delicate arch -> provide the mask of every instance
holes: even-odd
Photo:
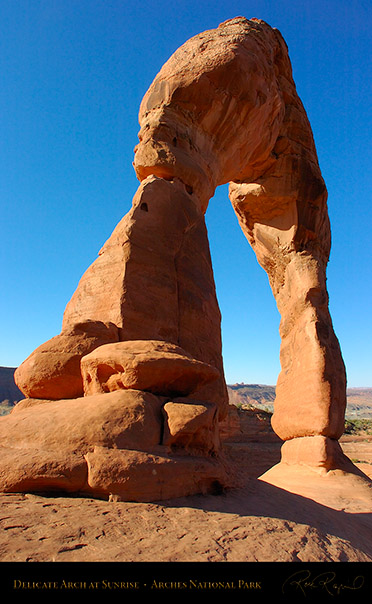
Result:
[[[346,400],[346,378],[343,362],[328,310],[326,271],[330,248],[330,229],[327,210],[327,192],[319,167],[311,128],[293,81],[286,45],[280,33],[261,21],[238,18],[223,23],[217,30],[205,32],[188,41],[165,64],[143,99],[140,110],[140,142],[136,149],[134,165],[140,181],[150,174],[169,179],[179,178],[193,191],[204,212],[216,186],[230,181],[229,196],[244,233],[268,275],[281,317],[281,357],[282,371],[279,377],[273,427],[283,439],[316,434],[339,438],[343,431]]]
[[[330,228],[327,209],[327,192],[318,164],[311,128],[294,84],[287,49],[281,34],[262,21],[237,17],[189,40],[170,58],[153,81],[141,104],[139,142],[135,150],[134,167],[140,183],[130,211],[124,216],[80,282],[65,311],[61,333],[32,353],[16,371],[16,382],[27,398],[20,408],[35,406],[35,414],[22,418],[31,435],[40,417],[50,419],[39,399],[48,399],[53,425],[46,424],[46,443],[56,446],[55,426],[60,420],[70,438],[70,417],[61,404],[55,405],[50,401],[77,398],[73,403],[62,401],[76,419],[80,409],[82,420],[74,419],[73,456],[77,450],[85,456],[73,466],[72,489],[92,493],[118,493],[125,498],[162,498],[213,489],[215,484],[229,483],[224,464],[210,460],[219,452],[219,427],[226,416],[229,405],[223,367],[220,317],[204,215],[217,186],[229,182],[229,196],[243,231],[267,275],[281,315],[281,370],[277,386],[273,428],[284,441],[283,459],[327,469],[344,468],[353,473],[357,470],[345,459],[337,442],[343,431],[346,402],[346,375],[338,341],[334,333],[327,303],[326,270],[330,249]],[[192,458],[169,456],[168,447],[177,447],[203,456]],[[83,418],[87,408],[97,419],[95,432]],[[19,438],[17,419],[8,421],[12,440]],[[147,471],[146,492],[141,491],[137,476]],[[172,483],[173,467],[182,472],[183,480]],[[29,484],[27,472],[10,484]],[[54,486],[56,480],[53,468],[45,480]],[[33,452],[44,469],[43,452]],[[110,426],[107,436],[101,425]],[[59,462],[64,469],[64,455]]]
[[[327,192],[319,167],[311,128],[295,87],[286,45],[280,33],[262,21],[239,17],[189,39],[165,64],[152,83],[141,104],[139,142],[135,150],[134,167],[141,183],[133,200],[132,208],[118,225],[93,264],[85,273],[64,314],[62,334],[87,321],[110,323],[118,327],[118,340],[164,340],[181,346],[196,358],[218,368],[221,376],[217,384],[201,388],[198,397],[217,402],[221,419],[225,416],[228,403],[221,348],[220,313],[216,296],[204,215],[216,186],[229,182],[229,196],[243,231],[267,274],[281,315],[281,371],[278,381],[273,427],[282,439],[318,434],[338,439],[343,432],[346,397],[346,378],[341,353],[328,310],[326,271],[330,248],[330,229],[327,210]],[[31,396],[27,361],[17,372],[18,386]],[[62,388],[53,397],[64,396]]]

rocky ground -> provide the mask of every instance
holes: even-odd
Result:
[[[372,561],[372,513],[356,509],[348,511],[347,502],[336,509],[274,487],[259,480],[259,476],[279,461],[281,444],[270,428],[269,413],[239,410],[240,429],[224,443],[224,453],[240,481],[238,487],[228,492],[212,496],[199,496],[157,503],[112,502],[68,496],[46,496],[39,494],[0,494],[1,509],[0,558],[2,562],[274,562]],[[343,436],[342,441],[344,452],[372,479],[372,436],[365,434]]]

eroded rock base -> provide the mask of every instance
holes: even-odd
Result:
[[[189,401],[180,403],[181,412],[175,422],[174,403],[163,397],[137,390],[119,390],[113,392],[59,401],[27,399],[18,403],[11,415],[1,418],[0,449],[0,492],[61,492],[130,501],[153,501],[195,494],[220,492],[230,484],[230,478],[223,459],[213,453],[218,447],[218,429],[216,408],[210,404]]]
[[[281,450],[281,461],[259,477],[259,480],[294,494],[302,496],[337,510],[344,510],[347,504],[348,511],[361,513],[370,512],[372,501],[372,480],[358,468],[352,462],[343,452],[338,441],[322,436],[312,436],[293,439],[284,443]]]

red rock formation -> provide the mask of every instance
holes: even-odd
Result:
[[[150,393],[133,390],[120,390],[115,392],[59,401],[44,401],[27,399],[17,404],[11,414],[0,419],[0,490],[9,492],[26,491],[56,491],[77,492],[93,496],[106,498],[111,495],[134,501],[143,501],[189,495],[196,492],[209,492],[219,485],[228,485],[229,478],[223,464],[207,455],[181,455],[175,456],[169,453],[169,447],[161,445],[163,428],[162,406],[165,400]]]
[[[192,452],[214,454],[218,453],[220,446],[220,439],[218,418],[216,405],[202,402],[178,399],[174,399],[174,402],[168,402],[163,406],[164,422],[163,444],[168,446],[172,449],[179,448]]]
[[[39,347],[16,369],[14,378],[18,386],[25,396],[31,398],[48,399],[75,398],[83,395],[83,381],[80,368],[80,359],[99,346],[112,342],[117,342],[119,338],[116,325],[99,321],[86,320],[65,328],[61,333]]]
[[[188,395],[198,391],[200,387],[219,378],[219,371],[214,367],[195,359],[181,348],[165,342],[150,340],[140,341],[136,340],[105,345],[101,346],[81,359],[81,372],[83,379],[85,395],[115,391],[119,389],[135,389],[170,397]]]
[[[132,209],[121,221],[101,250],[98,258],[83,276],[64,314],[62,330],[68,330],[70,326],[87,318],[111,322],[118,326],[121,341],[144,340],[164,341],[181,347],[196,360],[216,368],[221,374],[210,386],[201,387],[197,399],[211,399],[218,405],[221,418],[225,415],[228,402],[227,390],[223,374],[220,325],[221,319],[216,294],[204,216],[199,207],[198,199],[188,193],[183,183],[177,179],[171,182],[155,176],[148,176],[140,185],[133,201]]]
[[[281,316],[281,373],[278,380],[273,427],[281,438],[292,442],[285,450],[286,464],[299,439],[321,437],[327,443],[319,457],[331,455],[343,430],[346,401],[345,369],[328,310],[326,271],[330,248],[330,230],[327,209],[327,191],[321,175],[310,125],[294,84],[286,45],[280,33],[262,21],[237,17],[190,39],[166,62],[147,92],[140,107],[139,143],[135,151],[134,167],[140,182],[131,210],[121,221],[91,267],[87,270],[65,311],[62,332],[56,349],[53,342],[43,345],[43,356],[58,367],[57,380],[52,370],[42,371],[32,359],[17,371],[17,383],[27,396],[39,398],[77,398],[76,390],[67,391],[69,361],[62,354],[80,355],[85,397],[56,403],[22,404],[24,409],[3,420],[2,427],[15,435],[20,419],[27,435],[39,418],[55,418],[44,429],[48,455],[52,441],[61,444],[71,422],[87,466],[87,489],[98,494],[113,493],[132,498],[168,496],[203,489],[225,479],[222,462],[212,463],[210,456],[219,454],[218,425],[227,416],[228,402],[221,350],[220,321],[204,215],[216,186],[230,182],[229,196],[246,236],[268,276]],[[110,401],[117,400],[124,417],[131,406],[133,387],[165,404],[156,429],[148,418],[137,444],[128,445],[125,426],[119,420],[120,446],[104,439],[99,429],[113,431]],[[86,320],[116,325],[118,338],[105,345],[97,340],[91,348],[77,350],[70,329]],[[184,460],[197,449],[202,461],[199,480],[187,474],[197,466]],[[86,431],[89,414],[97,418],[96,431]],[[141,478],[145,470],[152,477],[145,489]],[[66,447],[66,455],[76,454],[76,443]],[[183,471],[172,480],[179,463]],[[61,363],[56,354],[61,340]],[[58,424],[65,426],[58,437]]]

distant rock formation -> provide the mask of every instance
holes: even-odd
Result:
[[[243,383],[239,384],[228,385],[228,394],[230,403],[238,406],[241,405],[265,408],[270,411],[273,411],[275,399],[275,386],[255,384],[246,384]]]
[[[164,65],[141,102],[139,142],[135,151],[134,167],[140,183],[130,211],[120,222],[90,268],[86,271],[65,311],[61,334],[37,349],[16,371],[15,380],[26,397],[8,417],[2,419],[0,441],[3,448],[0,487],[5,490],[57,489],[138,500],[159,499],[229,487],[229,472],[219,451],[219,426],[228,415],[228,397],[221,348],[220,312],[217,301],[204,214],[218,184],[230,183],[229,196],[243,231],[267,274],[281,315],[281,373],[277,384],[273,429],[285,443],[285,464],[302,462],[330,469],[343,462],[338,452],[338,439],[343,432],[346,401],[346,376],[340,349],[330,318],[326,282],[326,267],[330,250],[330,229],[327,210],[327,191],[320,171],[310,125],[295,87],[286,45],[280,33],[261,20],[238,17],[189,39]]]
[[[24,394],[20,390],[15,383],[14,378],[14,373],[15,369],[11,367],[0,367],[0,415],[4,414],[9,413],[14,404],[15,404],[23,398],[24,398]]]

